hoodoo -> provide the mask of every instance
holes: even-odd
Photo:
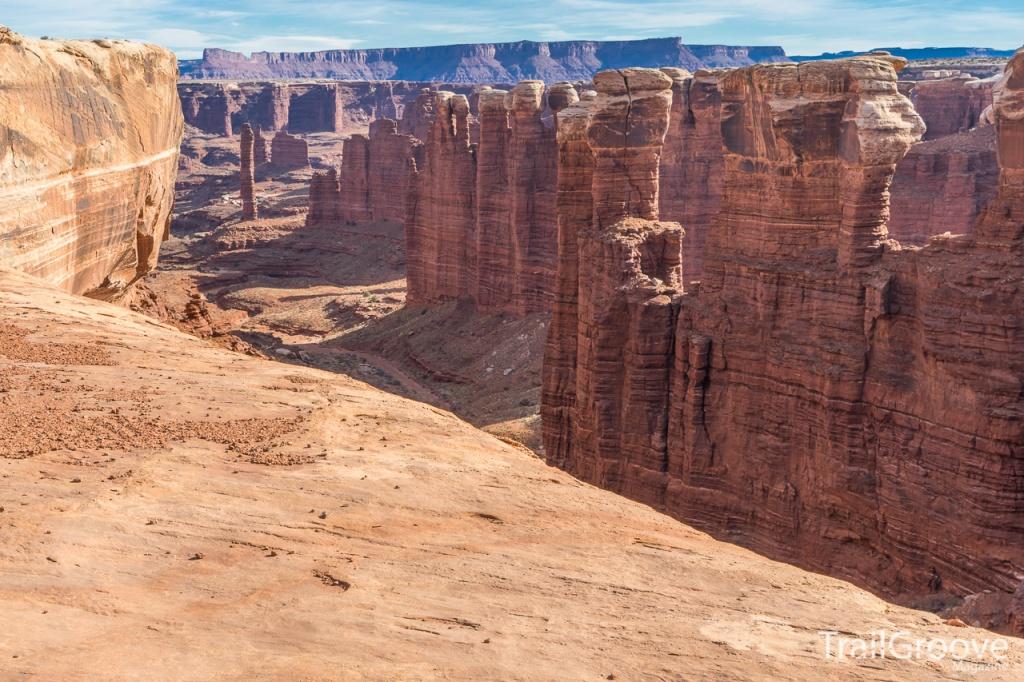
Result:
[[[108,299],[120,297],[128,286],[156,266],[159,248],[169,229],[178,151],[184,125],[175,85],[177,70],[173,53],[156,47],[122,41],[65,41],[28,39],[0,26],[0,190],[0,264],[35,275],[67,291]]]
[[[251,220],[258,217],[255,195],[254,160],[254,148],[255,140],[251,125],[247,123],[242,126],[240,141],[240,191],[242,206],[242,220]]]

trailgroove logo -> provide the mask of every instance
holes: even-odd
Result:
[[[913,636],[908,632],[879,630],[868,633],[868,637],[847,636],[837,631],[818,631],[819,636],[823,638],[823,658],[830,660],[867,659],[925,660],[936,662],[950,660],[960,669],[979,670],[997,668],[1005,661],[1009,645],[1009,641],[1001,637],[992,639],[956,638],[951,639],[939,638],[927,639]]]

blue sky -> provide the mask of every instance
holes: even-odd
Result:
[[[132,38],[158,43],[174,49],[183,58],[198,57],[203,47],[214,46],[241,51],[307,51],[336,48],[404,46],[521,40],[622,39],[679,35],[688,43],[780,44],[791,54],[809,54],[846,49],[862,50],[875,47],[980,46],[1008,49],[1024,44],[1024,4],[1019,0],[701,0],[671,2],[662,0],[356,0],[0,0],[0,22],[22,33],[35,36]]]

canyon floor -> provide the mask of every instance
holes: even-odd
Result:
[[[304,226],[310,169],[279,173],[266,168],[256,176],[261,215],[258,221],[241,221],[237,177],[237,140],[192,132],[183,146],[194,160],[192,171],[179,175],[173,237],[162,246],[160,269],[146,278],[133,307],[176,325],[186,331],[283,360],[349,375],[400,395],[448,409],[483,429],[540,451],[539,416],[540,369],[549,315],[539,314],[522,319],[482,314],[454,303],[431,310],[405,310],[405,247],[403,227],[398,223]],[[341,149],[337,135],[320,134],[307,136],[314,167],[336,161]]]
[[[63,294],[27,276],[0,270],[0,472],[0,529],[0,596],[5,606],[0,678],[117,679],[662,679],[1019,679],[1024,670],[1024,642],[1011,640],[1009,657],[1000,669],[979,671],[951,661],[823,660],[822,629],[866,638],[880,628],[924,638],[991,637],[991,633],[946,625],[935,615],[892,606],[846,583],[776,563],[702,534],[636,503],[580,482],[440,409],[396,396],[336,373],[235,353],[121,307]]]

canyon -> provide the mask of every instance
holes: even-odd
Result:
[[[567,159],[570,175],[581,182],[559,206],[559,227],[576,233],[578,254],[560,253],[563,316],[552,323],[543,404],[545,454],[548,461],[600,486],[618,491],[770,556],[850,579],[910,604],[957,605],[994,627],[1018,629],[1022,561],[1018,467],[1021,417],[1019,348],[1019,258],[1018,87],[1024,68],[1024,52],[1009,67],[995,106],[1000,168],[999,192],[972,236],[948,236],[910,251],[887,239],[888,187],[900,160],[926,128],[897,85],[898,59],[885,55],[797,65],[764,65],[734,70],[720,79],[724,172],[721,209],[708,236],[701,282],[683,287],[679,225],[657,221],[657,159],[671,119],[671,78],[653,71],[609,75],[587,120],[560,125],[560,142],[592,161]],[[588,208],[575,195],[588,183],[592,199]],[[590,181],[575,169],[592,163]],[[589,150],[572,142],[585,134]]]
[[[237,56],[212,49],[191,76],[320,79],[332,67],[368,82],[178,82],[170,52],[123,41],[30,40],[0,27],[0,131],[0,525],[0,596],[11,633],[0,642],[0,676],[160,677],[173,668],[194,677],[317,677],[332,669],[360,679],[767,679],[966,679],[981,664],[983,679],[1018,679],[1024,668],[1022,641],[1008,636],[1004,660],[837,659],[822,655],[822,631],[867,638],[880,629],[932,640],[1024,633],[1022,431],[1021,241],[1024,229],[1024,50],[997,80],[947,73],[905,75],[906,60],[883,52],[827,62],[782,63],[774,50],[688,49],[678,39],[369,51]]]

